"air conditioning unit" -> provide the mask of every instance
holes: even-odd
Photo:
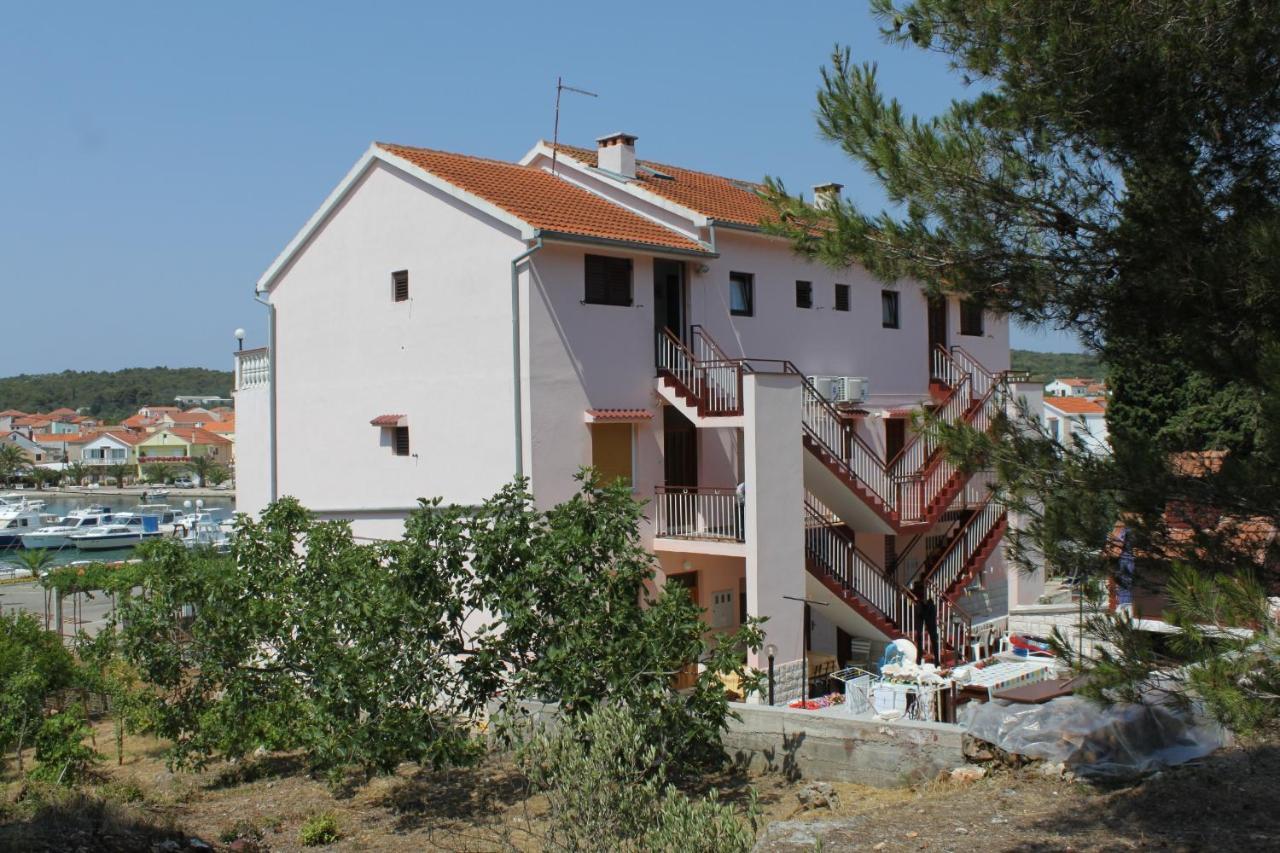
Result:
[[[869,382],[867,377],[847,377],[831,377],[832,385],[833,399],[838,402],[851,403],[866,403],[869,393]]]
[[[807,379],[821,397],[828,401],[834,402],[839,400],[835,394],[836,390],[835,386],[840,377],[822,376],[807,376]]]

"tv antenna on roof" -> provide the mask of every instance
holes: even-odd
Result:
[[[558,150],[558,130],[561,95],[563,91],[567,91],[592,97],[599,97],[596,93],[563,84],[562,77],[557,76],[555,115],[553,134],[553,152],[551,168],[551,173],[555,175]]]

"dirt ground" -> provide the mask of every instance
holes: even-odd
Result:
[[[394,775],[336,792],[305,774],[295,759],[268,756],[236,765],[222,764],[195,775],[167,771],[159,741],[127,738],[124,766],[105,761],[99,779],[80,795],[52,795],[14,781],[12,765],[0,805],[0,851],[174,851],[188,849],[303,851],[298,832],[307,818],[326,812],[334,814],[342,837],[326,851],[539,850],[543,802],[527,796],[521,777],[498,759],[474,769],[427,773],[407,764]],[[1031,851],[1167,849],[1172,850],[1275,850],[1280,842],[1280,748],[1272,743],[1225,751],[1198,765],[1169,770],[1138,785],[1108,790],[1045,776],[1035,768],[997,769],[974,783],[935,782],[912,789],[886,790],[834,783],[835,807],[803,808],[797,796],[806,785],[775,775],[751,777],[729,775],[713,780],[726,799],[745,799],[749,788],[757,789],[764,820],[760,850],[938,850]],[[111,751],[110,727],[101,726],[97,735],[100,750]]]

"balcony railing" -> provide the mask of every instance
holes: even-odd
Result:
[[[268,385],[270,375],[270,356],[269,351],[266,347],[256,349],[237,352],[235,366],[235,391]]]
[[[654,498],[656,533],[657,537],[735,542],[745,542],[743,504],[739,502],[736,490],[731,488],[657,486]]]

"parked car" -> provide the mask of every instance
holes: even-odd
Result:
[[[177,488],[195,488],[195,483],[191,478],[183,477],[173,481],[172,485]]]

